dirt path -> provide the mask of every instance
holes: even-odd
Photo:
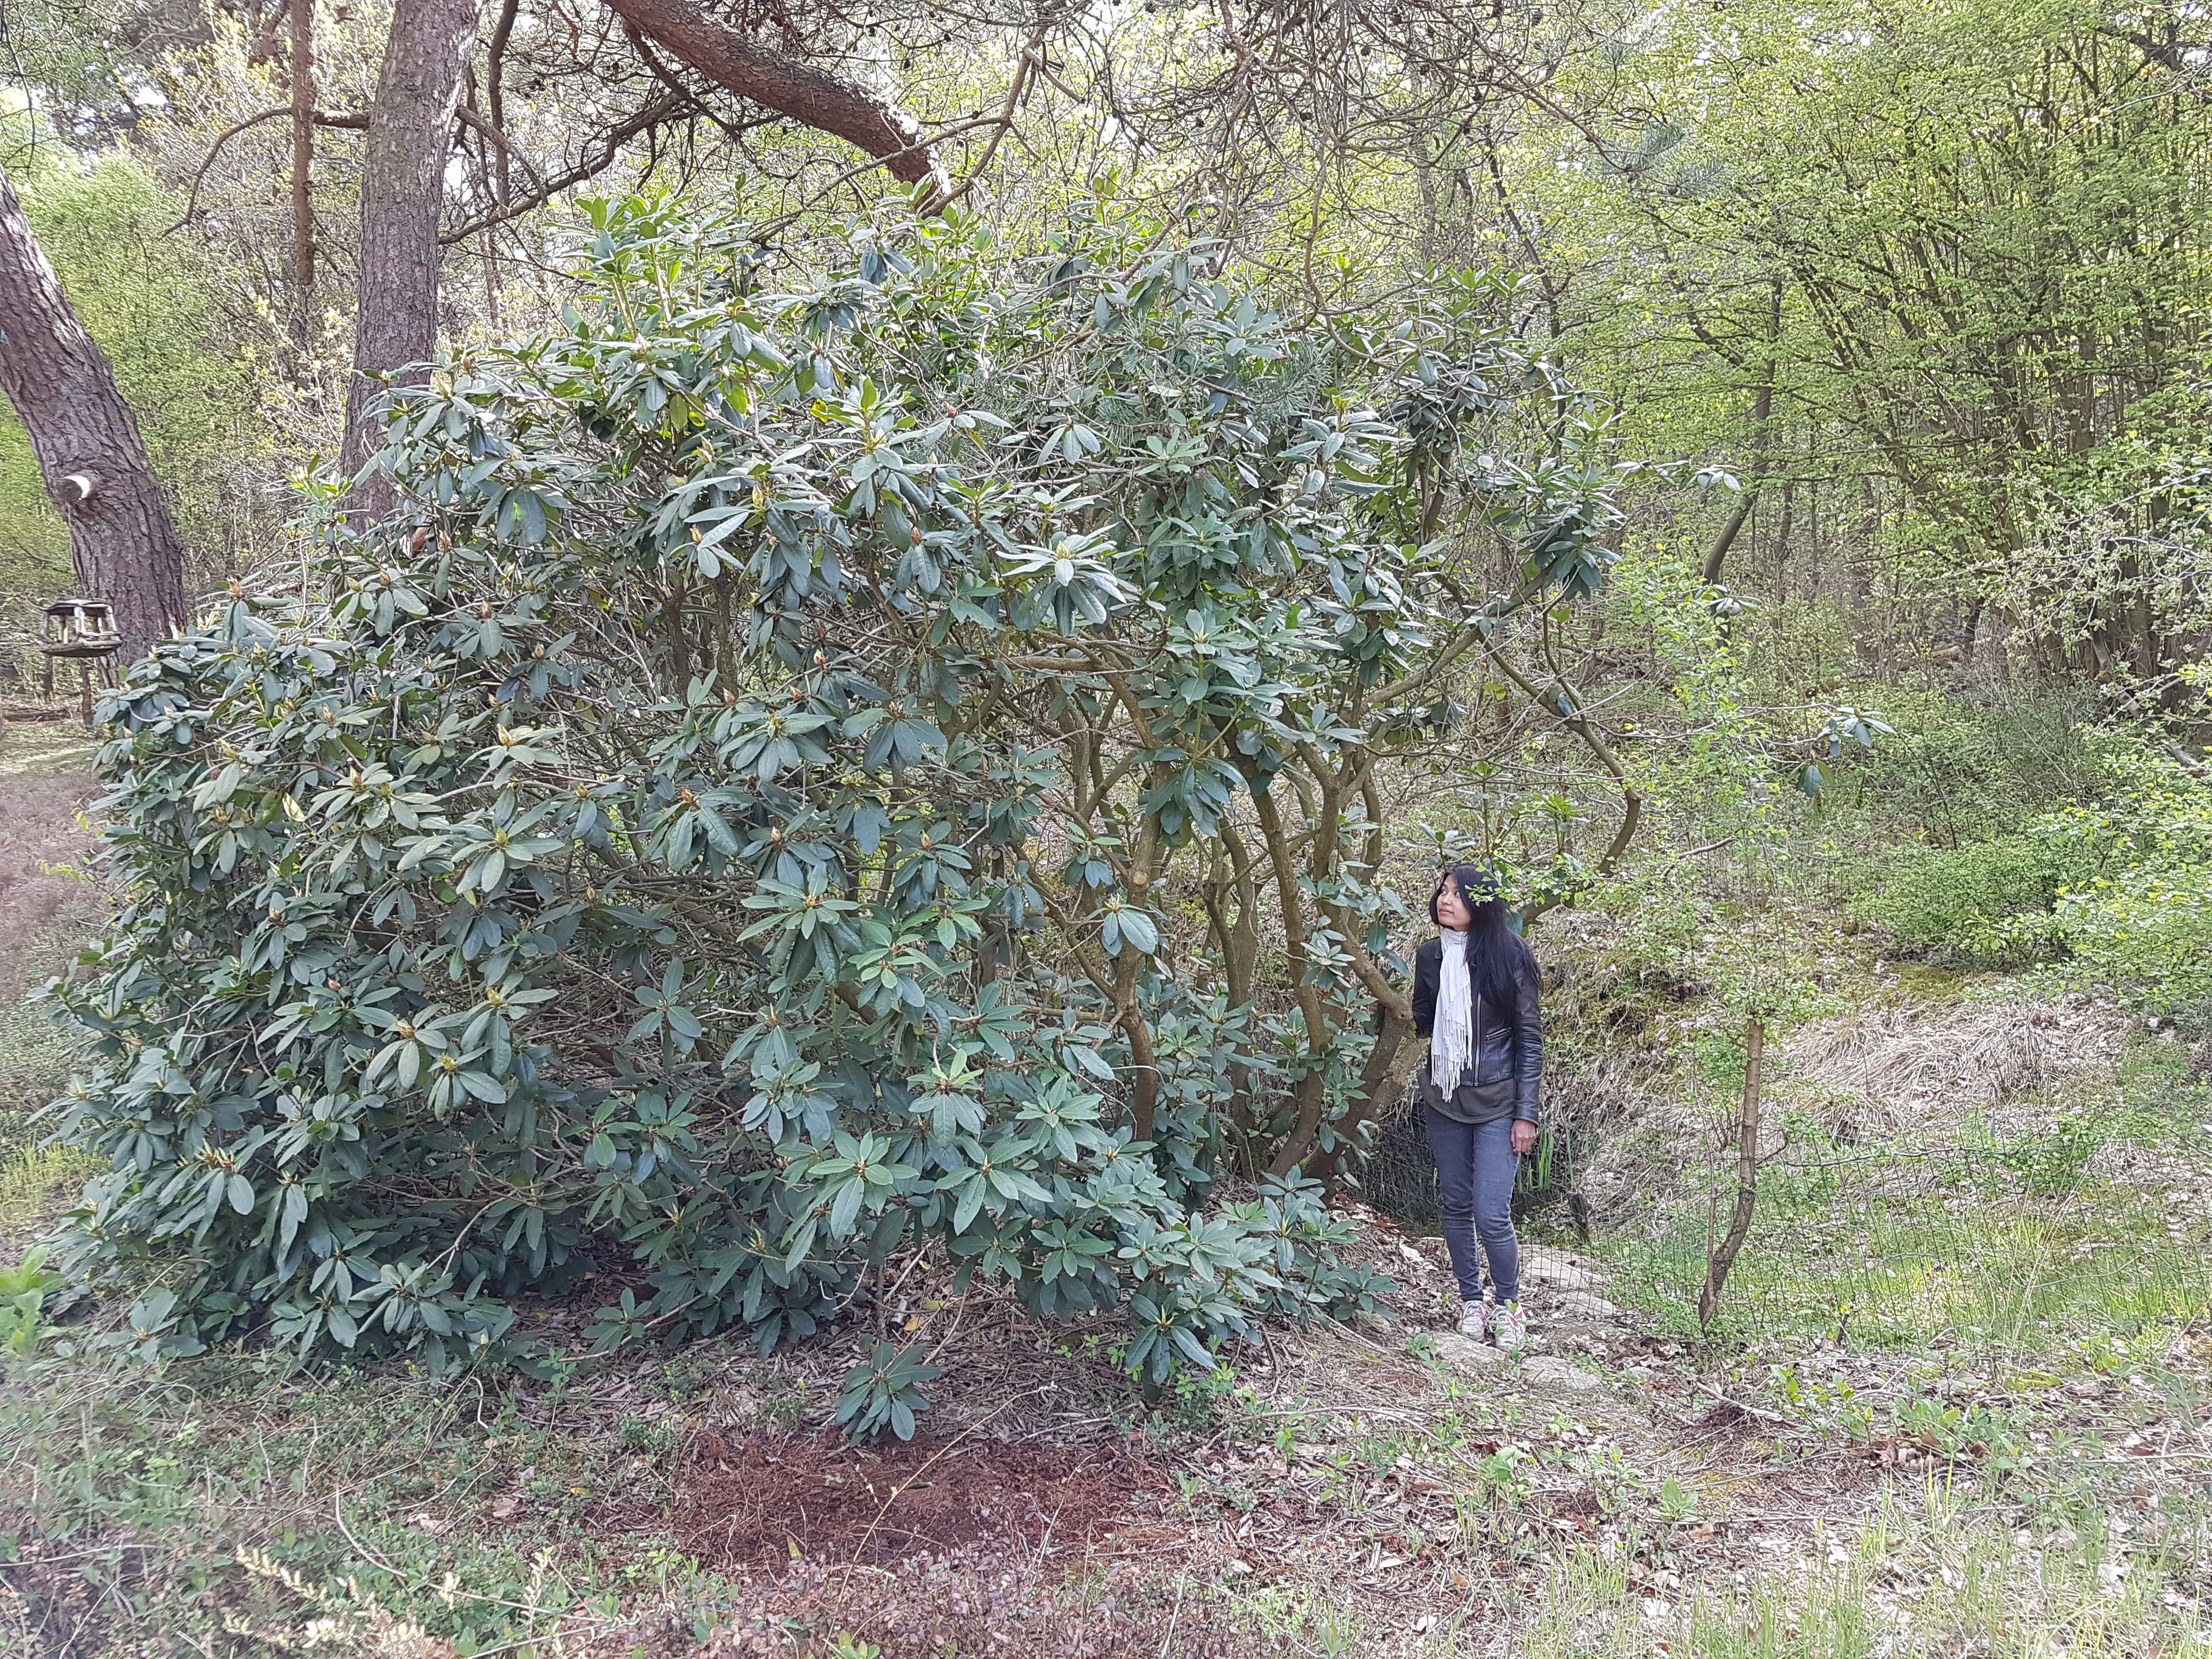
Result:
[[[94,745],[76,721],[45,720],[40,704],[0,707],[6,729],[0,738],[0,1009],[10,1006],[55,969],[76,934],[82,933],[98,914],[99,899],[91,878],[90,858],[98,842],[84,811],[99,792],[89,771]]]

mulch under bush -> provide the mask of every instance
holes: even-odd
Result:
[[[734,1442],[709,1433],[694,1442],[678,1480],[672,1523],[684,1547],[702,1560],[735,1568],[803,1560],[878,1562],[998,1544],[1076,1553],[1102,1543],[1129,1518],[1133,1498],[1168,1490],[1167,1479],[1118,1440],[1073,1445],[951,1437],[851,1448],[836,1436],[755,1436]]]

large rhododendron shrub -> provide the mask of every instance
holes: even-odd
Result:
[[[744,1326],[768,1344],[813,1331],[918,1253],[1013,1291],[1039,1316],[1124,1317],[1129,1367],[1157,1380],[1269,1313],[1350,1312],[1373,1291],[1300,1165],[1335,1150],[1383,1085],[1374,1005],[1402,994],[1376,768],[1451,726],[1450,667],[1504,617],[1596,585],[1613,475],[1582,400],[1492,322],[1510,291],[1469,279],[1377,338],[1291,325],[1202,248],[1139,249],[1093,228],[1038,261],[1004,258],[959,217],[855,237],[851,268],[773,294],[744,229],[634,202],[598,208],[563,328],[447,364],[396,403],[384,453],[404,504],[387,523],[322,533],[307,579],[237,591],[201,632],[161,647],[110,705],[108,834],[128,907],[59,996],[95,1036],[99,1066],[61,1106],[66,1136],[110,1161],[70,1225],[78,1271],[138,1285],[141,1337],[172,1349],[256,1329],[295,1346],[414,1350],[437,1364],[507,1344],[517,1298],[599,1274],[603,1342]],[[908,1427],[918,1361],[887,1355],[854,1412]],[[1514,592],[1467,597],[1475,538],[1521,576]]]

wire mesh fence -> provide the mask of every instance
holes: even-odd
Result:
[[[1777,1103],[1764,1122],[1753,1224],[1709,1329],[1698,1322],[1698,1292],[1735,1200],[1735,1155],[1721,1114],[1646,1100],[1624,1108],[1614,1088],[1569,1074],[1547,1089],[1546,1138],[1522,1168],[1515,1209],[1538,1234],[1565,1239],[1596,1217],[1595,1247],[1610,1270],[1608,1294],[1656,1334],[1751,1346],[1951,1347],[2027,1356],[2079,1341],[2085,1332],[2120,1334],[2188,1323],[2212,1310],[2212,1092],[2177,1083],[2158,1109],[2046,1112],[2033,1123],[1970,1115],[1904,1132],[1891,1125],[1848,1139],[1799,1101]],[[1417,1098],[1410,1095],[1382,1119],[1361,1175],[1365,1199],[1411,1229],[1437,1229],[1437,1178]]]
[[[1417,1088],[1409,1088],[1391,1109],[1381,1115],[1359,1176],[1363,1197],[1376,1209],[1413,1229],[1433,1232],[1440,1223],[1438,1177]],[[1571,1128],[1556,1125],[1544,1130],[1534,1152],[1523,1160],[1516,1184],[1516,1213],[1530,1216],[1561,1206],[1571,1218],[1581,1197],[1575,1184],[1577,1139]]]

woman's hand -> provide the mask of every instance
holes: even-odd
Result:
[[[1512,1125],[1510,1138],[1513,1152],[1517,1156],[1526,1156],[1534,1149],[1538,1137],[1537,1125],[1533,1121],[1516,1119]]]

